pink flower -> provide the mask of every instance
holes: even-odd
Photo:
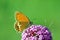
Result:
[[[23,31],[22,36],[22,40],[52,40],[51,32],[48,30],[49,29],[40,25],[33,25]]]

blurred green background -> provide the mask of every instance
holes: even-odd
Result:
[[[14,18],[15,11],[23,12],[33,23],[34,24],[40,25],[38,24],[45,26],[47,26],[52,33],[53,39],[54,40],[59,40],[60,38],[60,34],[59,36],[60,32],[60,0],[0,0],[0,40],[20,40],[21,38],[21,34],[20,34],[14,30],[15,16]]]

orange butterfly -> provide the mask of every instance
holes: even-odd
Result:
[[[21,32],[28,27],[31,23],[29,19],[27,18],[28,17],[23,14],[24,13],[18,12],[16,12],[16,15],[15,16],[17,21],[15,25],[15,28],[16,30]]]

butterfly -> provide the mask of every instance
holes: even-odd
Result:
[[[21,12],[16,12],[15,19],[16,17],[15,29],[19,32],[21,32],[25,29],[30,25],[32,24],[32,23],[27,16],[26,16]]]

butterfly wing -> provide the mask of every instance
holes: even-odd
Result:
[[[28,16],[26,16],[20,12],[21,13],[17,12],[16,13],[16,20],[20,22],[29,22],[29,19],[26,17]]]
[[[26,28],[28,27],[26,26],[28,26],[30,22],[28,18],[23,14],[18,12],[16,12],[16,17],[17,23],[16,21],[15,28],[16,30],[21,32],[22,31]],[[19,25],[20,25],[20,26],[19,27]]]

